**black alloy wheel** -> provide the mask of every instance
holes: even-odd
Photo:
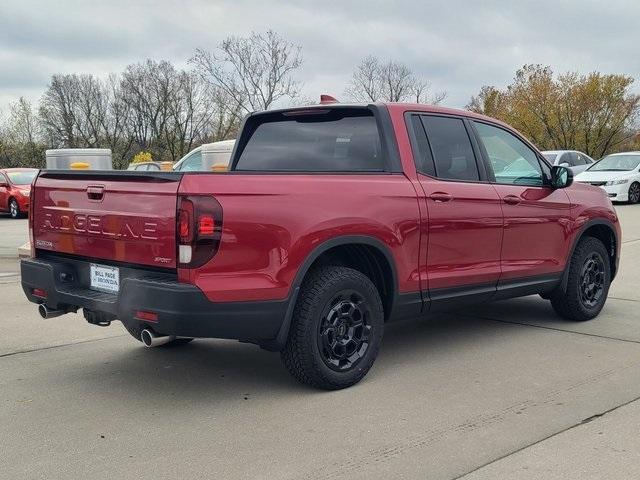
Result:
[[[604,292],[605,278],[605,265],[604,260],[598,252],[592,252],[585,260],[582,269],[580,279],[580,295],[581,301],[586,308],[594,308],[600,301]]]
[[[353,290],[345,290],[337,294],[328,304],[322,316],[322,320],[319,326],[318,339],[318,345],[322,358],[326,365],[335,370],[340,371],[350,370],[356,366],[366,354],[370,341],[371,327],[369,319],[370,315],[370,309],[361,294]]]

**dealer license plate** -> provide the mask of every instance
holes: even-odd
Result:
[[[90,265],[90,288],[96,290],[111,293],[119,293],[119,269],[115,267],[93,264]]]

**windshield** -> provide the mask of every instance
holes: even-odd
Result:
[[[32,181],[35,177],[38,171],[32,171],[8,172],[7,174],[12,184],[17,185],[30,185]]]
[[[554,164],[554,162],[557,156],[557,154],[547,153],[543,153],[543,155],[547,160],[549,163]]]
[[[609,155],[600,160],[587,170],[592,171],[630,171],[636,169],[640,164],[640,155]]]

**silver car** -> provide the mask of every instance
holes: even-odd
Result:
[[[593,164],[596,160],[581,152],[573,150],[551,150],[551,151],[542,151],[543,156],[553,165],[565,166],[571,169],[575,175],[585,170]]]

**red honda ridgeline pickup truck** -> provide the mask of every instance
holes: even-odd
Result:
[[[415,104],[321,105],[255,113],[245,119],[227,173],[113,172],[42,171],[33,185],[30,222],[33,256],[21,264],[23,291],[46,318],[82,309],[87,322],[102,326],[119,319],[134,338],[149,346],[185,343],[196,337],[234,338],[280,352],[284,363],[296,379],[318,388],[337,389],[353,385],[364,377],[379,353],[385,322],[472,303],[535,294],[550,300],[557,313],[570,320],[589,320],[601,312],[618,266],[621,232],[616,214],[604,190],[573,182],[570,169],[549,165],[541,154],[517,132],[495,120],[462,111]]]

